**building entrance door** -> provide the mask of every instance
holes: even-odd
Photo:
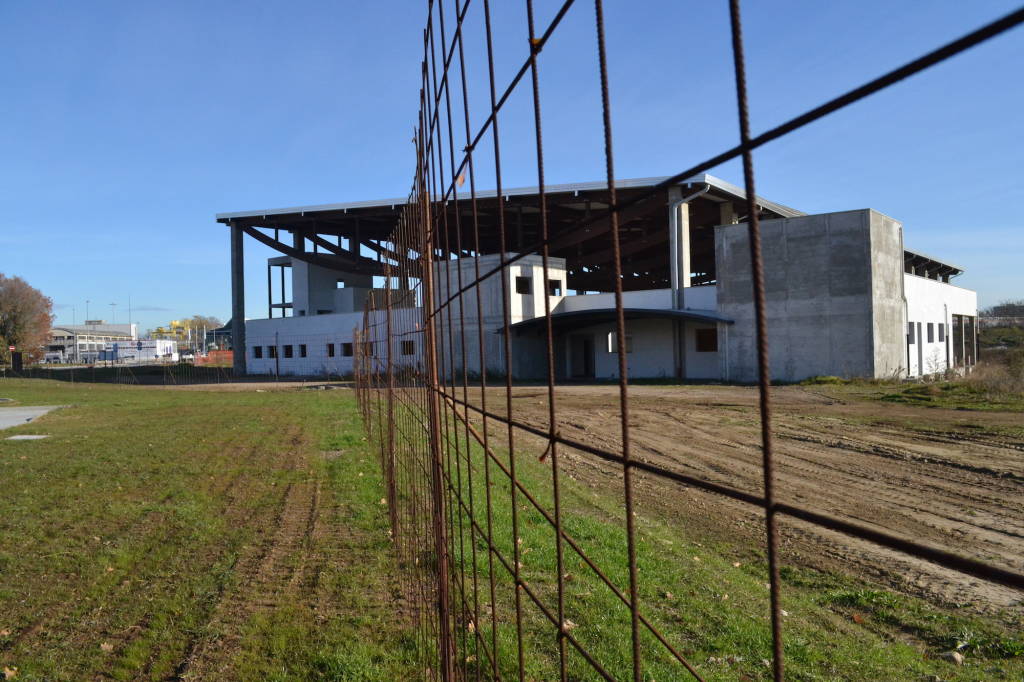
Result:
[[[576,379],[595,378],[594,340],[592,336],[575,335],[570,337],[570,377]]]

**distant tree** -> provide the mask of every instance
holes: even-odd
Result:
[[[195,330],[202,330],[203,328],[210,330],[223,326],[223,324],[217,317],[213,316],[194,315],[190,318],[182,320],[182,324],[187,328]]]
[[[19,277],[7,277],[0,272],[0,355],[6,363],[10,361],[9,345],[13,345],[26,354],[29,362],[36,361],[42,358],[53,321],[52,300]]]
[[[1004,301],[1000,303],[982,311],[982,315],[988,317],[1024,317],[1024,299],[1013,301]]]

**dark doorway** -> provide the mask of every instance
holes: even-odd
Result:
[[[570,376],[574,379],[595,378],[594,340],[592,336],[585,336],[579,335],[570,337]]]
[[[923,376],[926,374],[923,360],[923,349],[922,326],[921,322],[916,322],[916,336],[918,355],[918,376]]]

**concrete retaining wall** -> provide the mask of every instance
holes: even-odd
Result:
[[[897,310],[903,305],[898,277],[901,271],[902,249],[898,223],[873,210],[859,210],[761,222],[770,351],[769,359],[773,380],[796,381],[815,375],[859,376],[883,376],[892,370],[902,322]],[[716,227],[717,300],[719,312],[736,323],[720,331],[719,344],[723,378],[738,381],[755,381],[758,374],[748,233],[746,223]],[[876,305],[883,314],[877,324],[874,313]]]

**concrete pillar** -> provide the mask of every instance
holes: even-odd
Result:
[[[673,293],[673,299],[677,308],[683,307],[683,301],[682,290],[690,286],[690,253],[689,204],[679,202],[683,199],[681,187],[675,186],[669,188],[668,195],[670,214],[669,218],[670,234],[670,282]]]
[[[246,375],[245,312],[243,234],[241,226],[231,222],[231,269],[233,369],[236,376]]]
[[[719,204],[719,212],[720,216],[719,220],[719,224],[724,225],[737,223],[734,207],[732,201],[727,201]]]

